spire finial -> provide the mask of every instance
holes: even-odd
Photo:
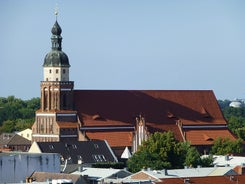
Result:
[[[56,3],[55,10],[56,21],[57,21],[58,11],[58,3]]]

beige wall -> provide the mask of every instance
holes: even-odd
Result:
[[[32,141],[32,130],[30,129],[26,129],[22,131],[17,133],[19,135],[31,141]]]

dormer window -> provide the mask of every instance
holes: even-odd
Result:
[[[98,149],[99,147],[99,145],[98,144],[94,144],[95,149]]]
[[[50,150],[53,150],[54,148],[54,146],[53,145],[49,145]]]
[[[77,149],[77,146],[74,144],[72,144],[72,148],[75,149]]]

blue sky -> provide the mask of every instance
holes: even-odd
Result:
[[[54,10],[57,2],[59,9],[58,22],[62,28],[63,50],[68,56],[71,64],[70,73],[70,80],[75,81],[75,89],[153,89],[172,90],[180,89],[195,90],[212,89],[218,99],[224,99],[245,98],[245,1],[241,0],[158,0],[86,0],[63,1],[41,0],[37,1],[29,0],[7,0],[0,2],[0,48],[1,56],[0,79],[0,96],[5,97],[12,95],[24,99],[29,99],[40,96],[40,82],[43,78],[42,64],[45,56],[51,49],[51,29],[55,21]]]

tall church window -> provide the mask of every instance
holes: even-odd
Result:
[[[51,123],[49,129],[49,133],[53,133],[53,123]]]
[[[44,133],[44,127],[43,122],[40,126],[40,132],[43,133]]]
[[[46,87],[44,90],[44,105],[43,103],[44,107],[44,110],[47,110],[48,108],[48,92]]]
[[[63,105],[64,109],[66,109],[67,103],[66,95],[64,93],[63,98]]]

